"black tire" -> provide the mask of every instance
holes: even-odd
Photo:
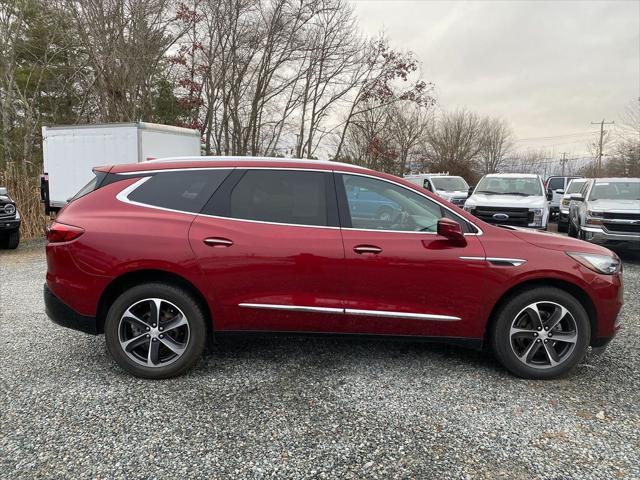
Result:
[[[126,371],[138,377],[153,379],[163,379],[177,376],[182,374],[194,366],[201,356],[205,347],[207,336],[206,316],[199,304],[190,293],[183,289],[170,284],[162,283],[150,283],[136,286],[129,289],[120,295],[110,307],[105,320],[105,334],[107,351],[117,364]],[[121,334],[121,319],[127,310],[140,302],[152,298],[158,298],[177,307],[187,320],[188,337],[183,352],[173,361],[165,365],[149,366],[144,366],[132,359],[124,350],[120,342]],[[156,338],[152,339],[157,342],[164,342]],[[149,350],[151,344],[149,339]]]
[[[20,242],[20,232],[19,230],[15,230],[8,235],[7,242],[7,248],[10,249],[16,249],[18,246]]]
[[[569,221],[568,228],[568,235],[573,238],[577,238],[578,234],[577,230],[573,223],[574,222]]]
[[[557,229],[558,232],[563,233],[567,233],[568,229],[568,224],[565,222],[558,222]]]
[[[15,249],[18,247],[20,240],[20,234],[19,230],[8,232],[4,237],[0,237],[0,247],[8,249]]]
[[[496,314],[495,322],[490,333],[492,349],[497,358],[504,367],[512,373],[522,378],[535,379],[549,379],[564,375],[571,371],[584,357],[590,342],[591,331],[589,317],[581,303],[574,297],[565,291],[551,287],[539,287],[516,295],[503,304]],[[511,331],[512,324],[527,307],[535,302],[542,306],[556,304],[565,308],[570,316],[564,316],[566,323],[572,319],[577,337],[573,343],[567,343],[555,340],[563,334],[570,336],[571,332],[567,333],[560,330],[551,330],[555,337],[545,338],[544,344],[540,338],[551,333],[542,331],[539,335],[533,329],[533,336],[531,344],[525,337],[520,337],[524,343],[523,350],[528,351],[533,342],[539,342],[530,363],[521,360],[516,353],[516,348],[512,342]],[[561,359],[558,365],[552,366],[548,352],[547,347],[555,349],[557,346],[561,351],[566,348],[565,356],[557,356],[556,360]],[[541,318],[545,315],[545,311],[541,310]],[[544,363],[545,357],[549,365]],[[539,363],[535,366],[534,361]]]

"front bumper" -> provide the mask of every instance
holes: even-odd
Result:
[[[44,295],[45,311],[48,317],[55,323],[62,326],[94,335],[101,333],[98,328],[96,317],[81,315],[63,302],[53,294],[46,284],[44,286]]]
[[[0,220],[0,231],[11,231],[19,229],[21,222],[21,220],[17,219],[13,219],[9,220]]]
[[[614,233],[607,231],[600,227],[582,226],[581,229],[584,234],[586,240],[595,243],[603,243],[609,241],[613,241],[620,242],[618,241],[633,242],[640,242],[640,235],[636,234],[622,233]]]

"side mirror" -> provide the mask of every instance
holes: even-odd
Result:
[[[575,194],[570,194],[569,199],[572,201],[576,201],[580,202],[584,201],[584,197],[579,193],[573,193]]]
[[[439,218],[437,225],[437,234],[449,240],[449,242],[455,246],[462,247],[466,246],[467,244],[466,238],[464,236],[461,225],[457,222],[451,219],[445,218]]]
[[[470,186],[468,190],[468,197],[470,197],[472,195],[475,188],[475,184],[474,186]]]
[[[555,193],[562,195],[565,193],[564,189],[559,189],[555,190]]]

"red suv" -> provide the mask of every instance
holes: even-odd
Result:
[[[570,238],[511,227],[489,225],[406,180],[359,167],[331,162],[278,159],[201,158],[158,161],[98,168],[94,179],[62,210],[48,232],[45,298],[47,315],[56,323],[93,334],[105,333],[107,350],[122,368],[140,377],[163,378],[180,374],[195,364],[207,342],[225,334],[266,332],[359,334],[418,337],[477,348],[490,347],[507,370],[526,378],[550,378],[567,372],[582,359],[588,347],[602,348],[614,337],[623,297],[620,259],[607,249]]]

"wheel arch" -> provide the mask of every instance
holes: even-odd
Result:
[[[489,339],[495,323],[498,310],[512,298],[524,291],[539,287],[553,287],[568,293],[578,300],[585,309],[589,318],[592,343],[597,335],[597,326],[598,324],[597,311],[593,302],[587,293],[580,287],[568,281],[550,278],[543,279],[534,279],[525,281],[513,286],[503,294],[491,310],[485,329],[483,345],[487,346],[490,344]]]
[[[213,333],[212,313],[204,296],[194,284],[182,276],[178,274],[164,270],[154,269],[143,269],[127,272],[113,279],[104,290],[99,300],[96,316],[96,320],[98,333],[104,333],[104,323],[110,306],[117,297],[129,288],[140,284],[156,282],[162,282],[181,287],[193,295],[205,314],[207,321],[207,327],[210,337]]]

